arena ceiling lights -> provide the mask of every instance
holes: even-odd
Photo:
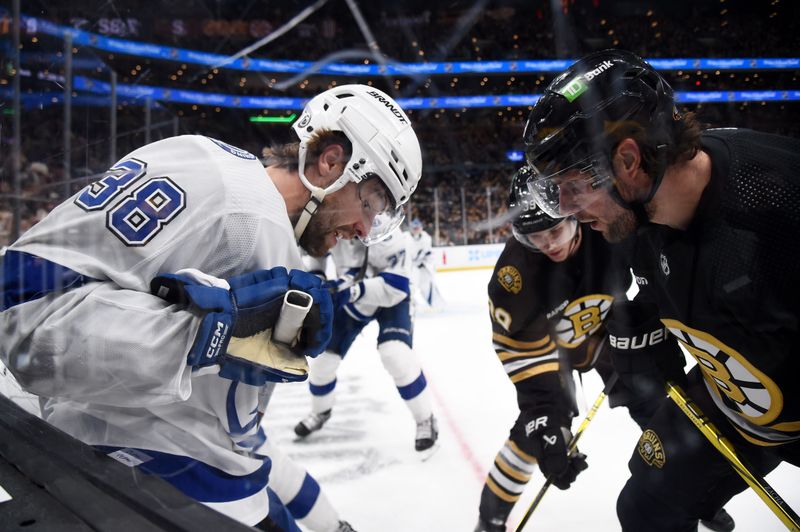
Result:
[[[48,35],[62,38],[69,34],[76,45],[86,46],[114,53],[146,58],[195,64],[209,67],[254,72],[285,73],[302,73],[313,69],[317,74],[364,77],[389,75],[398,76],[473,74],[533,73],[561,72],[573,63],[572,59],[497,61],[406,63],[389,63],[385,65],[340,63],[331,63],[317,68],[313,62],[303,61],[258,59],[245,57],[233,60],[228,56],[109,37],[52,23],[35,17],[23,16],[22,20],[31,28]],[[800,69],[800,58],[674,58],[662,59],[647,59],[658,70],[751,70]]]

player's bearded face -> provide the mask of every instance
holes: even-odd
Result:
[[[364,208],[364,201],[356,184],[351,182],[339,190],[326,196],[324,200],[310,221],[300,240],[300,244],[311,256],[322,257],[334,246],[339,239],[351,239],[357,237],[364,238],[368,233],[376,213]]]
[[[592,230],[600,231],[608,242],[614,243],[619,242],[634,234],[638,225],[636,218],[632,211],[623,207],[608,194],[604,193],[601,197],[574,215],[582,223],[588,224]]]
[[[619,186],[619,180],[609,180],[607,186],[579,191],[579,193],[574,192],[574,187],[561,187],[561,193],[560,202],[568,208],[581,223],[586,223],[594,230],[601,232],[606,240],[613,243],[622,241],[636,232],[638,225],[638,221],[631,210],[623,206],[612,197],[611,186]],[[617,185],[610,185],[613,181]]]

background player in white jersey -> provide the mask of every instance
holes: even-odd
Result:
[[[334,297],[336,310],[333,336],[327,351],[311,362],[309,382],[312,399],[311,413],[294,427],[296,434],[302,438],[320,429],[331,416],[338,368],[356,337],[370,321],[377,320],[379,327],[377,346],[383,365],[392,377],[400,394],[416,422],[415,450],[426,451],[432,448],[438,437],[437,424],[432,412],[431,402],[420,360],[412,347],[413,330],[410,299],[410,263],[408,235],[397,228],[387,239],[366,249],[357,242],[340,242],[332,251],[332,258],[337,267],[338,279],[328,282],[336,291]],[[366,279],[359,279],[360,267],[367,253]]]
[[[431,236],[425,231],[422,222],[416,218],[409,223],[409,229],[411,240],[412,280],[412,284],[421,295],[426,304],[431,307],[443,304],[443,300],[435,283],[435,267]]]
[[[188,136],[167,139],[139,148],[119,161],[104,177],[63,203],[9,248],[4,259],[1,359],[25,388],[46,400],[42,414],[51,424],[146,473],[158,475],[189,496],[250,526],[267,518],[270,459],[263,453],[266,436],[260,426],[266,382],[306,378],[306,356],[322,353],[330,338],[332,311],[331,296],[315,276],[303,272],[297,241],[311,254],[323,254],[340,238],[358,237],[371,243],[402,221],[401,207],[416,187],[421,171],[421,149],[407,117],[390,97],[370,87],[349,84],[325,92],[311,100],[294,126],[300,143],[276,147],[266,169],[252,154],[208,137]],[[271,332],[281,314],[283,297],[292,288],[311,295],[311,308],[297,335],[281,345],[271,341]],[[378,213],[389,225],[373,224]]]

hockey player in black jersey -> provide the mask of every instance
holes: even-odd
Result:
[[[764,475],[784,460],[800,466],[800,395],[796,383],[798,364],[800,261],[800,140],[741,129],[702,130],[693,114],[678,114],[670,86],[651,66],[632,53],[611,50],[584,57],[552,82],[530,114],[525,133],[528,160],[535,175],[529,186],[539,205],[557,216],[574,215],[612,241],[637,233],[633,269],[640,292],[635,301],[615,310],[608,327],[615,340],[614,361],[622,379],[658,391],[666,378],[683,380],[688,394],[731,442],[755,473]],[[618,500],[617,511],[624,531],[687,531],[747,486],[675,405],[668,401],[655,413],[628,465],[632,474]],[[698,363],[685,376],[668,362],[676,340]],[[654,333],[665,328],[672,334],[668,342],[656,342]]]
[[[475,532],[505,531],[507,517],[523,491],[538,462],[540,471],[560,489],[567,489],[580,471],[587,467],[585,456],[579,453],[567,454],[572,417],[577,413],[574,401],[572,369],[584,372],[594,367],[606,382],[613,372],[607,349],[604,321],[615,298],[623,298],[632,281],[629,269],[628,246],[610,245],[599,235],[582,226],[573,218],[554,219],[534,205],[526,186],[530,171],[524,167],[513,176],[508,210],[515,214],[512,229],[514,237],[509,240],[497,262],[488,289],[495,350],[516,390],[520,414],[510,432],[509,438],[497,455],[482,491],[479,522]],[[611,406],[626,405],[639,426],[649,419],[664,397],[637,398],[622,386],[615,386],[610,396]]]

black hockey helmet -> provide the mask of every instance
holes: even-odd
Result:
[[[508,210],[512,217],[512,233],[519,242],[532,251],[541,251],[531,240],[529,235],[548,230],[566,221],[577,227],[577,222],[572,216],[567,219],[551,217],[538,206],[531,195],[528,181],[534,174],[528,166],[521,168],[512,176],[508,202]]]
[[[643,148],[653,147],[652,160],[657,161],[656,168],[644,168],[654,181],[645,203],[651,199],[659,185],[666,166],[666,151],[672,140],[674,122],[678,117],[672,88],[646,61],[631,52],[611,49],[593,53],[581,59],[551,82],[530,113],[523,136],[526,147],[526,157],[534,173],[531,190],[540,206],[552,216],[565,216],[581,209],[560,204],[560,186],[568,170],[579,170],[580,183],[573,186],[573,193],[592,192],[604,184],[613,185],[610,156],[617,143],[625,137],[635,137]],[[611,194],[625,205],[613,187]]]

